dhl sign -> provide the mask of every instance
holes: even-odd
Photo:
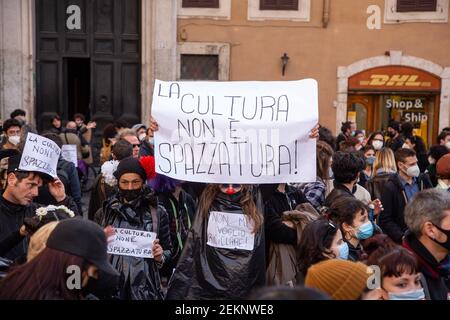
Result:
[[[349,79],[349,90],[370,90],[407,91],[439,91],[441,86],[440,79],[424,71],[408,67],[390,66],[388,67],[380,67],[364,71],[354,76]]]

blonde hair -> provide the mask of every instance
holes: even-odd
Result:
[[[31,236],[30,241],[28,248],[27,261],[28,262],[34,258],[42,251],[46,248],[46,243],[51,233],[59,222],[60,221],[54,221],[44,225],[40,228]]]
[[[397,170],[394,153],[393,152],[390,148],[383,148],[376,153],[376,158],[374,162],[372,174],[372,176],[376,176],[377,174],[377,170],[382,169],[386,172],[397,172]]]

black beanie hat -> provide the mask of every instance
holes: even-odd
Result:
[[[138,159],[132,157],[128,157],[128,158],[123,159],[119,164],[116,171],[115,170],[114,175],[118,181],[122,175],[128,173],[133,173],[137,174],[142,178],[144,182],[147,180],[147,176],[145,171],[143,167],[141,165]]]

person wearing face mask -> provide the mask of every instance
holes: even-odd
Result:
[[[389,124],[387,130],[387,131],[389,138],[386,142],[386,147],[387,147],[391,148],[394,152],[402,147],[404,143],[404,139],[403,138],[400,134],[400,123],[396,121],[392,120]]]
[[[143,124],[134,124],[136,125],[132,126],[132,130],[135,130],[136,134],[136,135],[141,143],[144,141],[147,135],[146,133],[147,127]]]
[[[366,145],[362,150],[366,164],[365,169],[360,172],[360,178],[358,184],[365,188],[366,188],[366,184],[370,179],[372,175],[372,169],[376,158],[375,155],[375,150],[373,146],[371,145]]]
[[[139,155],[140,157],[145,156],[154,156],[154,141],[153,132],[150,127],[149,129],[148,127],[145,134],[145,138],[141,141],[141,146],[139,151]],[[142,135],[141,138],[143,137]]]
[[[445,155],[449,153],[450,151],[446,146],[437,144],[432,146],[431,146],[429,151],[428,154],[428,160],[429,164],[425,172],[429,176],[432,183],[433,187],[436,187],[438,184],[438,180],[436,170],[436,165],[439,160]]]
[[[409,136],[405,137],[405,144],[404,142],[403,148],[411,149],[415,151],[418,159],[418,165],[421,172],[425,171],[429,164],[428,159],[426,148],[422,138],[418,136]]]
[[[374,251],[369,257],[366,264],[369,266],[373,265],[379,267],[381,274],[381,288],[375,289],[379,291],[379,300],[424,300],[429,297],[429,293],[425,291],[422,285],[422,276],[419,269],[419,265],[415,256],[403,247],[395,245],[392,247],[381,247]]]
[[[450,154],[446,154],[448,155],[445,155],[437,162],[436,167],[438,182],[436,188],[437,189],[445,190],[446,191],[450,191]]]
[[[341,230],[338,225],[334,224],[324,217],[310,223],[304,228],[300,241],[297,260],[298,262],[299,270],[303,279],[306,275],[309,268],[318,262],[330,259],[338,259],[347,260],[349,256],[349,248],[348,243],[344,241]]]
[[[97,224],[83,219],[68,219],[59,222],[51,233],[42,252],[28,262],[11,270],[9,274],[0,282],[0,300],[82,300],[97,296],[113,290],[117,282],[118,273],[108,261],[107,252],[107,240],[103,230]],[[74,284],[69,288],[68,283]]]
[[[384,137],[382,132],[380,131],[376,131],[378,132],[373,132],[369,137],[367,144],[373,146],[376,152],[380,150],[384,147]]]
[[[253,289],[264,286],[265,282],[265,256],[264,233],[261,196],[251,186],[238,184],[210,184],[203,193],[200,200],[194,223],[179,261],[170,281],[166,299],[184,300],[239,299],[246,298]],[[226,243],[232,241],[233,237],[219,237],[218,228],[225,223],[224,218],[228,221],[229,232],[245,233],[248,240],[244,243]]]
[[[404,219],[404,209],[406,205],[413,197],[417,193],[422,190],[432,187],[431,182],[426,174],[421,175],[416,154],[414,150],[401,148],[395,152],[395,159],[398,169],[398,173],[391,175],[388,180],[384,185],[381,198],[384,207],[384,211],[379,218],[379,222],[380,226],[386,234],[390,236],[394,242],[401,243],[403,235],[407,228]]]
[[[20,122],[18,120],[14,119],[9,119],[5,121],[3,125],[3,129],[5,133],[5,139],[4,143],[1,147],[2,150],[16,149],[17,151],[21,138],[21,130],[22,126]]]
[[[172,248],[168,215],[165,209],[159,205],[154,191],[145,185],[145,181],[154,176],[154,168],[147,168],[148,176],[142,163],[134,157],[124,159],[120,162],[114,174],[118,182],[119,192],[103,204],[103,227],[121,228],[152,232],[158,234],[152,249],[153,258],[143,258],[125,255],[111,255],[111,262],[115,269],[120,272],[120,278],[119,289],[113,298],[124,300],[162,300],[164,297],[161,285],[159,270],[170,261],[172,254]]]
[[[406,207],[405,212],[405,219],[408,230],[404,237],[403,246],[414,254],[419,262],[420,271],[423,275],[425,280],[423,284],[427,287],[431,300],[448,300],[450,296],[450,212],[450,194],[445,191],[433,189],[420,192]]]
[[[328,208],[327,213],[329,217],[336,225],[340,225],[341,229],[342,235],[349,248],[349,252],[348,259],[354,261],[362,261],[366,259],[366,255],[361,242],[371,237],[376,233],[381,233],[380,229],[369,219],[367,207],[364,203],[354,198],[349,198],[343,197],[338,199]]]
[[[358,145],[356,146],[358,151],[364,148],[365,147],[367,142],[365,136],[364,132],[361,130],[356,130],[353,135],[358,141]]]

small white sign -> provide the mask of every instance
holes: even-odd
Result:
[[[108,244],[108,254],[130,256],[144,258],[153,258],[152,250],[153,248],[153,243],[157,236],[156,233],[138,230],[129,229],[121,228],[115,228],[115,235],[111,238],[114,238]]]
[[[28,133],[25,145],[19,166],[19,170],[41,172],[51,176],[57,179],[57,165],[61,151],[57,144],[51,140],[36,134]]]
[[[207,244],[210,246],[220,248],[244,250],[251,251],[254,249],[254,241],[255,235],[253,232],[253,225],[252,220],[249,220],[248,216],[241,214],[223,212],[211,211],[209,217],[207,232]]]
[[[64,159],[67,161],[74,163],[75,167],[78,167],[77,154],[77,146],[75,145],[63,145],[61,149],[63,159]]]

